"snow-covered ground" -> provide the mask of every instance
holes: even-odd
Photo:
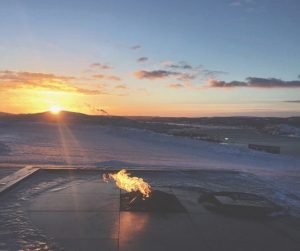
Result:
[[[280,124],[278,125],[270,126],[265,128],[264,131],[270,134],[275,135],[280,135],[295,138],[300,138],[300,128],[298,127],[291,126],[286,124]]]
[[[278,190],[278,200],[286,200],[289,205],[300,209],[300,158],[269,154],[250,150],[246,148],[228,145],[224,145],[159,134],[143,130],[107,126],[85,125],[79,125],[73,126],[36,123],[16,123],[14,124],[0,126],[0,163],[48,164],[68,164],[84,166],[97,166],[102,167],[107,166],[115,168],[160,168],[183,169],[209,169],[236,170],[242,172],[241,175],[253,174],[262,181],[265,181],[266,187],[272,185]]]

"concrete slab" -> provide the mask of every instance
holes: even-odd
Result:
[[[298,251],[300,247],[292,247],[289,242],[286,241],[282,242],[283,241],[279,242],[273,241],[275,242],[261,241],[241,241],[237,240],[235,241],[225,240],[219,241],[210,241],[208,242],[209,250],[212,251],[221,251],[219,250],[226,251],[284,251]]]
[[[289,237],[291,239],[298,243],[300,250],[300,219],[288,216],[284,216],[286,217],[282,217],[273,221],[266,222],[265,224],[276,231],[279,232],[284,235]]]
[[[199,232],[201,232],[204,239],[209,240],[228,240],[233,241],[238,240],[243,241],[259,241],[268,239],[270,240],[274,238],[280,238],[280,234],[275,231],[261,222],[260,221],[248,220],[241,218],[224,217],[221,215],[215,214],[191,214],[190,216],[192,220],[196,225]]]
[[[164,214],[144,213],[120,212],[120,225],[119,248],[120,251],[125,251],[129,250],[132,251],[139,250],[148,251],[173,250],[171,251],[183,250],[198,251],[201,246],[201,250],[209,250],[203,240],[196,233],[196,229],[194,225],[187,214],[183,213],[173,214]]]
[[[0,180],[0,194],[10,189],[15,185],[23,180],[33,174],[39,170],[39,168],[31,166],[27,166],[5,177]]]
[[[90,239],[57,239],[57,243],[64,248],[63,249],[63,250],[68,251],[117,251],[118,249],[118,240],[106,239],[92,239],[88,238]]]
[[[120,192],[113,183],[105,183],[101,180],[100,173],[80,174],[72,175],[72,178],[55,183],[55,179],[60,179],[62,174],[52,175],[45,175],[41,172],[37,176],[35,183],[27,182],[11,192],[17,194],[21,194],[35,187],[42,187],[32,196],[27,196],[28,200],[18,200],[19,206],[11,209],[25,211],[25,213],[15,226],[20,231],[19,224],[26,220],[29,224],[20,230],[25,231],[37,228],[39,234],[45,236],[45,241],[49,237],[49,244],[52,240],[65,250],[75,251],[84,250],[97,250],[146,251],[189,250],[202,251],[228,250],[232,251],[239,250],[252,251],[281,250],[300,250],[298,241],[300,224],[291,217],[291,219],[276,219],[272,221],[262,221],[224,216],[205,209],[198,201],[199,196],[201,192],[187,190],[187,189],[163,187],[164,191],[173,193],[187,210],[187,213],[171,213],[119,212],[120,200]],[[2,240],[0,232],[0,249],[19,250],[18,243],[19,235],[10,230],[6,233],[7,227],[2,227]],[[53,182],[54,186],[41,186],[49,182]],[[162,190],[159,186],[154,188]],[[99,174],[99,179],[94,177]],[[12,232],[12,236],[6,236]],[[36,235],[38,241],[40,235]],[[32,241],[29,237],[26,241]]]
[[[108,212],[73,212],[69,211],[65,212],[29,212],[29,217],[32,223],[44,232],[50,236],[56,239],[87,239],[91,238],[96,239],[117,239],[119,231],[119,213]]]
[[[190,216],[192,220],[196,225],[197,231],[206,242],[210,243],[211,250],[220,250],[221,246],[223,250],[294,250],[299,249],[299,245],[285,234],[270,227],[263,221],[248,220],[240,218],[223,217],[222,215],[214,214],[191,214]]]
[[[99,174],[99,179],[95,179],[79,181],[74,181],[67,184],[66,184],[65,188],[63,192],[68,193],[72,193],[76,192],[76,193],[80,194],[103,195],[114,195],[119,196],[120,192],[120,189],[116,187],[117,186],[113,183],[107,183],[103,181],[102,180]]]
[[[29,204],[27,209],[30,211],[102,211],[119,212],[120,199],[119,197],[121,192],[110,184],[107,184],[99,180],[100,181],[90,181],[72,182],[70,184],[66,184],[66,186],[59,187],[43,193],[31,200]],[[90,183],[90,188],[88,182],[89,184]]]
[[[31,223],[49,238],[54,239],[58,246],[60,246],[65,250],[75,251],[84,250],[118,250],[119,226],[119,214],[120,192],[113,184],[107,184],[100,180],[91,179],[85,180],[78,179],[45,191],[29,200],[25,208]]]

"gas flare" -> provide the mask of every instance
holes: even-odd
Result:
[[[110,178],[111,179],[115,180],[116,184],[119,188],[124,190],[128,192],[139,191],[143,196],[144,197],[149,197],[151,192],[151,186],[141,178],[137,177],[130,177],[130,173],[128,173],[124,168],[117,173],[113,174],[111,173],[107,174],[103,174],[103,180],[107,182]]]

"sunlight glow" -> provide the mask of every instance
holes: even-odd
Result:
[[[62,109],[58,106],[54,106],[50,107],[49,111],[53,114],[59,114],[61,110]]]

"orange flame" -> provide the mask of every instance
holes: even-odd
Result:
[[[130,173],[128,173],[124,168],[117,173],[113,174],[109,173],[110,174],[103,174],[103,180],[105,181],[109,181],[107,180],[111,179],[115,180],[116,184],[119,188],[124,190],[128,192],[137,191],[139,191],[143,196],[144,197],[149,197],[151,192],[151,186],[141,178],[137,177],[129,177]]]

